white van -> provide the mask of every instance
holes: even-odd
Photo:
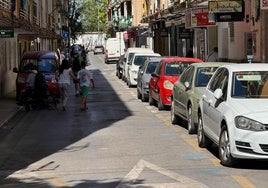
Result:
[[[154,51],[152,49],[148,48],[135,47],[132,47],[128,48],[125,54],[124,62],[122,74],[122,80],[127,81],[127,73],[126,75],[128,68],[129,64],[128,64],[131,60],[136,52],[147,53],[154,53]]]
[[[120,38],[109,38],[106,40],[105,49],[105,62],[108,63],[112,61],[118,61],[120,57],[123,53],[125,49],[124,41],[119,39]]]

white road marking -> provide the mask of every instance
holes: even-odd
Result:
[[[176,187],[185,188],[207,188],[209,187],[205,185],[200,182],[194,180],[171,171],[158,166],[141,159],[134,167],[122,180],[116,188],[131,187],[139,187],[142,185],[140,184],[135,183],[136,180],[144,169],[145,167],[155,171],[161,174],[173,179],[179,182],[173,183],[160,183],[146,184],[142,184],[143,187],[159,188],[163,187],[168,188]],[[134,185],[129,185],[132,184]]]

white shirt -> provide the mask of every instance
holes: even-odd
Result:
[[[63,71],[59,76],[58,84],[59,83],[66,83],[70,85],[70,80],[71,78],[70,73],[71,69],[64,69]]]
[[[89,70],[85,69],[81,69],[78,73],[77,76],[78,79],[80,79],[80,86],[85,86],[89,87],[90,85],[90,80],[92,76],[91,72]]]
[[[213,51],[208,55],[206,62],[217,62],[218,60],[218,53]]]

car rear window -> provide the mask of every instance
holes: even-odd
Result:
[[[151,74],[155,71],[156,65],[157,67],[158,62],[152,62],[148,63],[148,65],[146,71],[147,74]]]
[[[149,56],[136,56],[133,63],[135,64],[133,65],[141,66],[147,58]]]
[[[233,76],[232,89],[232,97],[245,98],[268,98],[268,79],[267,72],[265,71],[242,71],[238,72],[235,72]]]
[[[200,67],[199,69],[198,67],[197,73],[195,85],[197,87],[205,87],[208,83],[213,74],[218,67]]]
[[[33,69],[37,70],[41,72],[56,72],[57,70],[57,64],[55,59],[40,59],[42,60],[34,59],[25,59],[21,62],[20,71],[21,72],[28,72],[29,70],[33,70]]]
[[[192,62],[169,62],[167,63],[166,63],[165,67],[164,74],[168,76],[177,76],[181,74],[189,65]]]

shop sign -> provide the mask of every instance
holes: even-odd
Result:
[[[0,28],[0,38],[13,38],[14,36],[14,29],[12,28]]]
[[[163,37],[167,37],[168,36],[168,32],[166,28],[162,28],[160,32],[160,36]]]
[[[209,19],[208,8],[206,7],[196,7],[189,9],[185,14],[185,27],[187,28],[200,27],[204,27],[208,26],[215,25],[215,22],[210,22]]]
[[[233,1],[209,1],[208,4],[209,13],[233,13],[242,12],[243,10],[243,0],[237,0]]]
[[[216,15],[216,22],[230,22],[239,21],[243,21],[244,19],[244,13],[219,13],[214,15]]]
[[[180,28],[179,29],[179,38],[182,39],[191,39],[191,30],[190,29]]]

